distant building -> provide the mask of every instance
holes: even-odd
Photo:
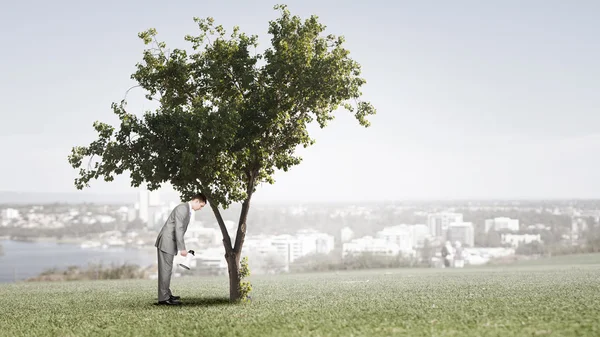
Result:
[[[245,237],[245,246],[248,251],[258,255],[263,254],[275,253],[279,259],[285,261],[285,270],[289,270],[289,264],[304,256],[312,254],[329,254],[334,248],[335,240],[333,236],[328,234],[312,230],[301,230],[295,235],[286,234],[282,235],[258,235]]]
[[[153,206],[154,207],[159,206],[161,205],[160,196],[159,190],[155,190],[153,191],[147,191],[148,193],[148,202],[149,206]]]
[[[138,217],[145,223],[147,223],[149,219],[149,194],[147,190],[144,189],[139,191],[138,196]]]
[[[143,223],[145,223],[147,228],[152,229],[156,229],[160,223],[165,217],[161,206],[159,190],[150,191],[144,188],[138,192],[138,201],[137,205],[138,211],[138,216]]]
[[[411,233],[413,237],[413,247],[417,248],[421,248],[425,246],[424,245],[425,241],[431,239],[431,234],[430,230],[428,226],[424,224],[418,224],[410,226]]]
[[[391,256],[397,256],[400,252],[400,247],[395,243],[386,241],[385,239],[380,238],[376,238],[369,236],[364,237],[355,239],[350,242],[344,243],[342,249],[342,256],[345,257],[351,255],[366,253],[370,253],[378,255]]]
[[[488,262],[494,258],[499,258],[511,256],[515,255],[515,249],[513,248],[493,247],[495,248],[487,247],[480,247],[476,248],[464,248],[463,254],[465,258],[465,262],[470,265],[480,265],[484,264]]]
[[[577,214],[578,216],[583,217],[589,217],[593,218],[595,222],[600,222],[600,210],[580,210]],[[592,224],[587,224],[590,225]]]
[[[137,213],[135,208],[129,208],[127,214],[127,221],[130,222],[134,221],[137,217]]]
[[[295,237],[301,242],[301,256],[317,253],[318,254],[327,254],[334,249],[335,238],[331,235],[313,230],[303,230],[299,230]]]
[[[428,214],[427,224],[429,228],[430,234],[435,237],[445,237],[448,227],[452,223],[457,223],[463,221],[463,216],[461,213],[445,212],[436,213]]]
[[[218,245],[220,232],[217,228],[209,227],[203,227],[200,221],[191,221],[186,232],[185,237],[186,242],[194,242],[193,246],[194,245],[198,245],[196,249],[199,249],[205,247],[209,247]],[[193,239],[188,241],[188,238]]]
[[[584,232],[588,230],[589,226],[588,221],[584,218],[573,218],[572,222],[571,231],[574,236],[577,237]]]
[[[17,209],[9,208],[5,208],[7,209],[2,209],[1,214],[1,218],[7,220],[11,220],[20,218],[20,214],[18,210]]]
[[[457,241],[461,243],[463,247],[474,247],[474,225],[470,222],[456,222],[450,224],[448,228],[447,235],[447,240],[453,244]]]
[[[218,248],[209,248],[198,251],[192,259],[191,263],[191,267],[203,274],[223,275],[227,273],[228,268],[227,263],[224,257],[223,253],[222,248]],[[179,254],[174,262],[174,266],[184,261],[185,258],[182,258]]]
[[[341,242],[343,243],[348,242],[353,239],[354,233],[351,228],[347,227],[345,227],[341,229]]]
[[[269,245],[275,247],[277,254],[283,258],[285,262],[286,268],[284,269],[289,270],[289,264],[293,262],[296,259],[300,257],[300,253],[299,244],[291,235],[281,235],[272,237],[267,241]]]
[[[490,230],[495,231],[507,230],[512,231],[519,231],[519,219],[513,219],[506,217],[498,217],[493,219],[487,219],[485,222],[485,233],[489,232]]]
[[[534,242],[542,242],[540,234],[515,234],[507,233],[501,235],[501,240],[502,244],[508,244],[516,248],[522,243],[526,244]]]
[[[280,235],[276,236],[272,235],[254,235],[245,237],[244,249],[248,255],[264,258],[268,255],[273,255],[278,257],[284,263],[283,270],[288,272],[291,257],[292,255],[291,250],[298,247],[294,247],[293,237],[290,235]]]
[[[380,231],[376,233],[376,238],[382,239],[386,242],[396,244],[401,252],[408,254],[412,253],[415,245],[413,233],[410,226],[403,224],[395,226],[387,227]]]
[[[8,209],[2,209],[0,213],[0,226],[7,226],[10,222],[11,220],[7,217]]]
[[[527,229],[532,230],[547,230],[547,231],[551,230],[551,227],[544,224],[538,223],[539,224],[531,225],[527,226]]]

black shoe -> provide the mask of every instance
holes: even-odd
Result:
[[[170,298],[170,300],[180,300],[180,298],[182,297],[178,296],[171,295]]]
[[[178,301],[170,299],[165,301],[160,301],[156,304],[159,305],[181,305],[182,303]]]

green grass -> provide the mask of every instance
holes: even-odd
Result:
[[[574,264],[578,265],[587,264],[600,264],[600,253],[588,253],[584,254],[564,255],[555,256],[547,258],[541,258],[534,260],[529,260],[519,261],[518,265],[522,265],[526,266],[531,265],[569,265]]]
[[[139,280],[9,284],[0,286],[0,336],[600,336],[600,264],[589,263],[577,265],[573,263],[464,269],[412,269],[253,277],[253,302],[245,305],[231,305],[227,304],[228,285],[226,277],[174,279],[171,285],[174,293],[183,296],[183,307],[160,307],[153,305],[156,297],[156,281]]]

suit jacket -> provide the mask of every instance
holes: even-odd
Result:
[[[184,235],[187,230],[191,217],[191,211],[189,203],[181,203],[173,209],[158,235],[155,243],[155,247],[168,254],[177,255],[179,251],[186,250],[184,239]]]

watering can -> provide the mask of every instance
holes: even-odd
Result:
[[[187,255],[185,259],[182,263],[179,263],[179,266],[188,270],[192,269],[191,268],[191,263],[195,256],[195,254],[194,250],[189,250]]]

